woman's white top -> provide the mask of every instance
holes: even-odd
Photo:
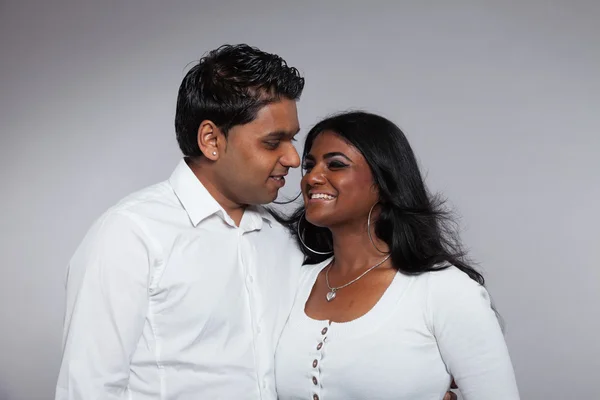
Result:
[[[279,400],[299,399],[324,400],[440,400],[449,388],[453,376],[465,400],[512,400],[519,399],[514,373],[505,341],[486,289],[455,267],[416,276],[408,276],[398,273],[377,304],[366,314],[350,322],[340,323],[311,319],[304,313],[305,304],[320,272],[331,260],[327,260],[319,264],[304,266],[294,307],[279,342],[276,355],[276,381]]]

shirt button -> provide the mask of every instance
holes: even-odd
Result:
[[[327,333],[328,329],[326,326],[325,328],[323,328],[321,332],[323,336],[324,335]]]
[[[318,382],[316,377],[312,377],[312,381],[315,386],[316,384],[317,386]]]
[[[318,344],[316,348],[318,350],[320,350],[322,348],[323,344],[322,342]]]
[[[316,394],[313,395],[313,400],[319,400],[319,396]]]
[[[318,364],[318,361],[315,359],[312,364],[313,368],[316,368]]]

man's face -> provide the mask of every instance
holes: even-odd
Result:
[[[285,183],[285,176],[290,168],[297,168],[300,163],[300,158],[292,142],[299,129],[296,102],[292,100],[284,99],[267,105],[260,109],[255,120],[247,124],[235,126],[229,130],[225,151],[221,155],[215,169],[222,193],[230,200],[241,205],[267,204],[276,199],[279,190]]]

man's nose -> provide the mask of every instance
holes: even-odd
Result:
[[[299,167],[300,163],[300,157],[297,151],[291,142],[288,147],[287,145],[286,151],[280,160],[281,164],[286,167],[291,168],[295,168]]]

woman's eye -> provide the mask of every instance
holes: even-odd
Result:
[[[305,171],[308,171],[312,169],[313,168],[313,164],[311,163],[305,163],[302,165],[302,169]]]
[[[347,164],[344,163],[339,161],[331,161],[328,165],[329,168],[332,169],[337,169],[347,167]]]

